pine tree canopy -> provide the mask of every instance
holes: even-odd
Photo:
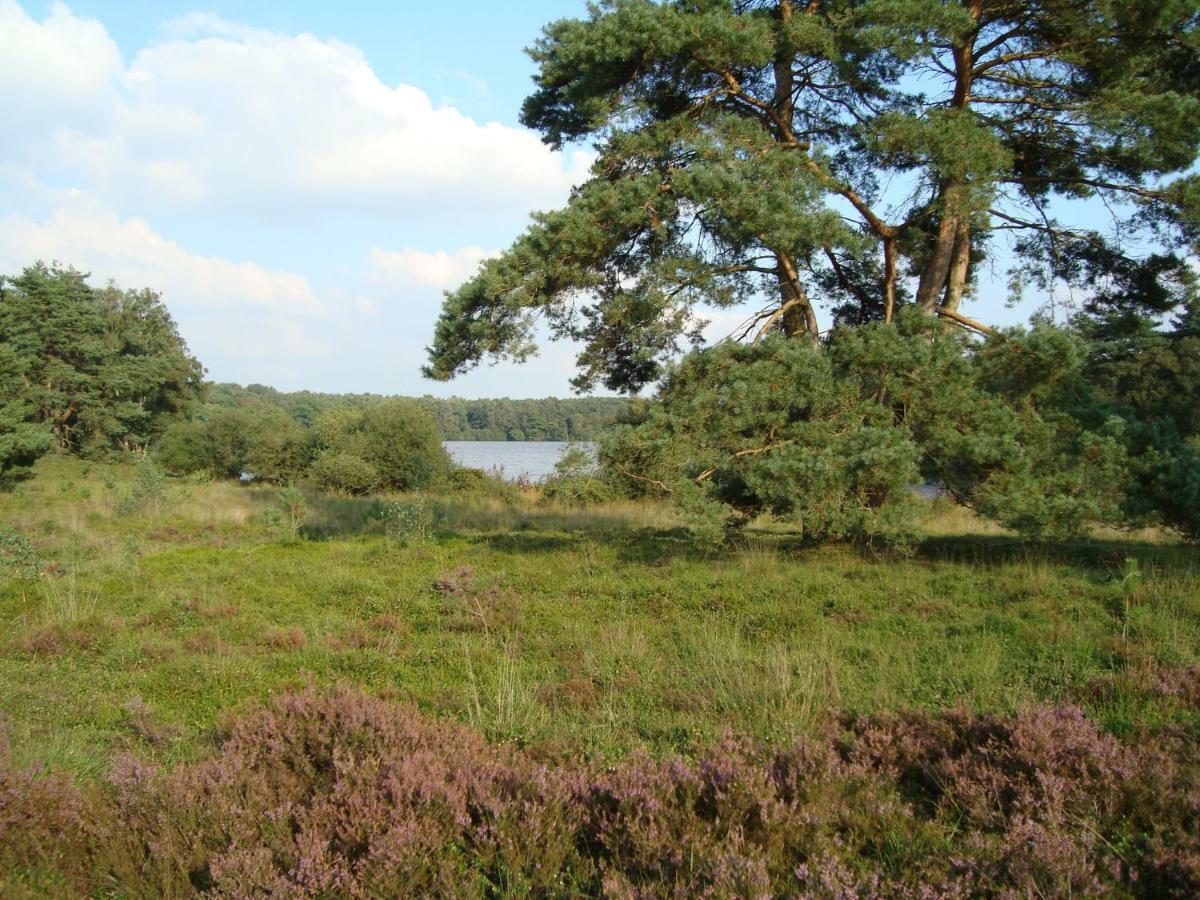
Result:
[[[142,450],[160,433],[172,417],[186,412],[201,389],[203,368],[191,354],[157,294],[148,290],[121,290],[111,285],[99,289],[88,286],[84,272],[38,263],[12,278],[0,278],[0,456],[6,455],[5,444],[15,445],[10,458],[24,465],[52,443],[65,451],[94,453],[110,449]]]
[[[891,322],[904,304],[965,326],[988,329],[959,312],[960,303],[1004,249],[1016,262],[1010,281],[1047,291],[1069,284],[1095,307],[1123,303],[1172,310],[1191,286],[1186,260],[1200,238],[1200,176],[1193,171],[1200,140],[1200,56],[1196,1],[1013,0],[606,0],[591,6],[588,18],[551,23],[531,52],[539,71],[521,118],[554,147],[590,140],[599,154],[590,175],[562,209],[540,214],[509,249],[445,299],[425,373],[446,380],[488,358],[523,358],[533,351],[532,327],[542,320],[553,335],[583,341],[577,384],[633,391],[655,380],[682,345],[699,341],[702,311],[762,301],[746,338],[773,332],[811,341],[827,328],[817,309],[831,308],[835,323]]]

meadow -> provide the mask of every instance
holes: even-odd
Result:
[[[1200,733],[1200,552],[1158,532],[1108,533],[1065,544],[1027,544],[942,501],[931,502],[930,534],[913,557],[877,555],[847,547],[806,547],[765,521],[734,546],[697,543],[666,508],[626,502],[575,508],[541,499],[536,490],[351,498],[270,487],[163,477],[148,468],[50,457],[39,462],[35,477],[0,495],[4,574],[0,587],[0,703],[9,771],[65,773],[81,785],[107,783],[118,760],[131,757],[166,771],[212,758],[236,722],[279,696],[327,697],[338,686],[416,710],[422,721],[447,722],[542,765],[603,767],[629,760],[698,760],[732,735],[762,747],[789,747],[865,717],[966,715],[1007,721],[1046,706],[1078,708],[1102,739],[1136,743],[1145,735]],[[9,873],[9,886],[56,884]],[[5,782],[0,775],[0,832]]]

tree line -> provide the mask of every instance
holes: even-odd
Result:
[[[631,402],[619,397],[515,399],[505,398],[487,399],[437,398],[427,395],[416,399],[431,411],[443,440],[540,441],[592,441],[627,413]],[[217,406],[234,407],[250,403],[263,403],[283,410],[302,424],[310,425],[321,412],[340,406],[366,407],[387,398],[376,394],[335,394],[306,391],[284,392],[257,383],[243,387],[235,384],[217,383],[208,387],[208,401]]]

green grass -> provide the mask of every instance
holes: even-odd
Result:
[[[662,508],[627,503],[580,511],[527,499],[424,498],[439,509],[441,524],[434,537],[401,546],[381,533],[368,501],[312,496],[302,538],[294,541],[275,513],[276,490],[172,481],[164,495],[129,512],[133,469],[53,458],[40,464],[37,477],[0,498],[0,527],[28,534],[53,574],[0,582],[0,705],[13,755],[90,776],[104,772],[115,750],[132,749],[167,760],[193,757],[210,749],[224,713],[293,685],[349,681],[410,700],[425,711],[474,723],[495,739],[515,741],[551,754],[617,755],[636,748],[689,751],[729,728],[777,740],[803,732],[834,712],[965,705],[977,711],[1006,712],[1034,700],[1074,701],[1112,730],[1174,722],[1198,728],[1180,704],[1145,686],[1153,672],[1200,662],[1200,553],[1158,534],[1114,535],[1068,545],[1028,546],[957,511],[942,511],[940,526],[913,559],[873,558],[846,548],[801,549],[764,529],[735,549],[696,545]]]

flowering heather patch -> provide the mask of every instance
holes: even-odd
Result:
[[[755,897],[1196,896],[1200,889],[1200,753],[1193,735],[1167,730],[1123,743],[1099,730],[1074,707],[1031,707],[1010,718],[978,717],[963,711],[845,718],[822,735],[784,747],[769,747],[731,736],[693,759],[633,756],[610,766],[541,763],[516,747],[490,744],[476,732],[347,687],[327,694],[311,689],[285,695],[234,720],[217,754],[199,762],[159,769],[129,756],[117,761],[105,785],[82,785],[0,763],[0,872],[0,886],[54,885],[75,892],[112,890],[135,896],[492,896],[497,895],[655,897]]]

